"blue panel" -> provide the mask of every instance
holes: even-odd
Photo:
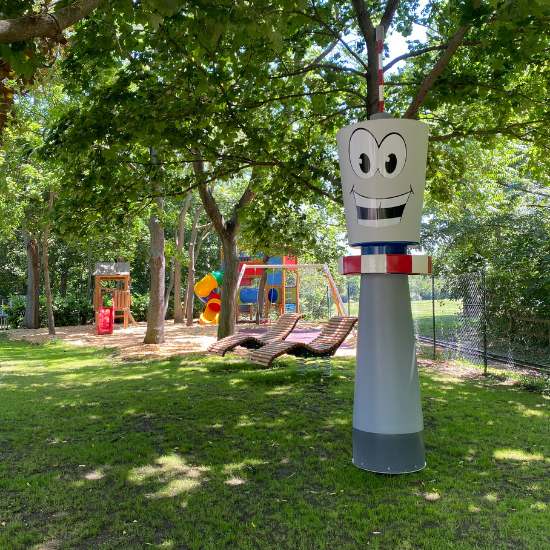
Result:
[[[270,286],[278,286],[282,285],[282,270],[278,270],[274,272],[276,273],[268,273],[267,280],[267,284]]]

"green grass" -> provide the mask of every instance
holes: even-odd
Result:
[[[462,313],[462,303],[459,301],[445,299],[443,300],[436,300],[435,304],[436,326],[436,337],[439,339],[447,339],[456,333],[459,327],[460,320],[457,314]],[[415,320],[415,332],[420,335],[432,338],[433,334],[432,300],[411,300],[411,306],[414,322]],[[349,315],[358,315],[358,301],[352,301],[349,305]]]
[[[462,305],[460,301],[448,300],[435,300],[436,332],[436,338],[441,339],[449,339],[458,329],[459,317],[456,315],[462,312]],[[415,332],[420,335],[428,337],[433,337],[433,325],[432,300],[412,300],[411,304],[413,319],[415,323]]]
[[[212,359],[195,354],[154,362],[127,362],[107,351],[70,348],[60,344],[34,346],[0,339],[0,549],[35,549],[287,549],[477,549],[516,548],[538,550],[549,547],[550,458],[549,399],[481,376],[468,381],[440,373],[429,361],[421,370],[428,467],[419,473],[397,476],[376,475],[352,466],[353,359],[335,359],[333,378],[325,382],[313,373],[302,379],[294,374],[291,359],[270,370],[255,370],[238,358]]]

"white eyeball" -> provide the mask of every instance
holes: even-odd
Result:
[[[396,133],[391,133],[384,138],[379,148],[378,157],[378,168],[382,176],[386,178],[394,178],[400,174],[405,164],[407,152],[405,143],[402,137]]]
[[[367,130],[360,128],[353,133],[350,139],[350,145],[349,149],[350,161],[353,170],[358,177],[362,179],[367,179],[373,176],[378,168],[378,145],[373,135]]]

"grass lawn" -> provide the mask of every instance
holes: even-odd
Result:
[[[435,305],[436,327],[436,338],[441,339],[454,339],[452,337],[458,329],[460,320],[457,314],[462,313],[462,303],[459,301],[444,299],[446,300],[436,300]],[[433,333],[432,300],[412,300],[411,305],[413,317],[415,324],[415,332],[422,336],[429,337],[433,337]]]
[[[270,370],[253,370],[238,357],[211,359],[195,354],[154,362],[127,362],[105,350],[73,348],[57,343],[39,346],[0,339],[0,546],[1,550],[114,549],[361,549],[541,549],[550,547],[550,465],[549,398],[481,377],[462,378],[423,358],[421,380],[426,428],[427,467],[419,473],[395,476],[379,475],[360,470],[351,464],[354,360],[345,358],[333,360],[334,376],[325,382],[314,373],[302,379],[294,374],[291,359]]]

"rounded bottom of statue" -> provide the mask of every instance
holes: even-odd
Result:
[[[393,474],[413,473],[426,467],[424,444],[424,431],[406,434],[383,434],[366,432],[353,428],[353,464],[362,469],[376,473]]]

